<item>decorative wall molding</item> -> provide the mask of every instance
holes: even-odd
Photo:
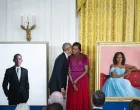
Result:
[[[0,0],[0,27],[0,41],[14,41],[12,42],[25,41],[26,43],[26,33],[20,28],[21,20],[21,14],[27,14],[30,16],[33,14],[37,15],[36,16],[36,29],[33,30],[31,34],[32,38],[32,42],[35,41],[49,41],[49,59],[50,66],[49,64],[50,73],[48,74],[52,74],[51,73],[55,59],[62,51],[61,47],[64,42],[68,42],[72,43],[78,40],[77,35],[77,25],[76,20],[77,22],[76,13],[76,1],[74,0],[41,0],[37,1],[33,0]]]

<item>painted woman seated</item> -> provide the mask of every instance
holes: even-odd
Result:
[[[130,66],[132,65],[125,64],[126,58],[125,60],[125,56],[122,52],[119,52],[115,53],[113,60],[113,64],[111,64],[110,69],[110,73],[109,71],[110,76],[105,83],[102,88],[102,90],[105,94],[106,97],[140,97],[140,90],[137,89],[132,86],[129,80],[125,79],[124,80],[124,76],[130,76],[128,75],[132,72],[130,71],[135,71],[138,69],[134,66]]]

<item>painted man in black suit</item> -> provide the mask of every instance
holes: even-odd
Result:
[[[55,91],[59,91],[60,92],[64,95],[65,95],[66,87],[67,80],[68,70],[68,56],[71,55],[72,51],[72,47],[70,43],[64,43],[62,47],[63,51],[63,53],[62,53],[57,57],[55,61],[54,66],[51,77],[49,83],[50,94]]]
[[[29,89],[28,74],[28,70],[20,66],[22,62],[22,56],[20,54],[16,54],[16,56],[15,54],[13,60],[15,64],[13,67],[6,69],[6,72],[4,77],[3,84],[2,83],[3,89],[5,94],[8,99],[9,106],[10,105],[16,105],[20,103],[26,103],[28,101],[29,95]],[[9,84],[9,89],[8,87]]]
[[[92,110],[103,110],[103,106],[105,102],[105,95],[102,91],[98,90],[93,94],[92,98],[92,102],[93,106]]]

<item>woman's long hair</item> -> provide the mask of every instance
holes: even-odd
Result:
[[[114,56],[113,61],[114,65],[118,64],[117,63],[117,57],[120,53],[122,57],[122,63],[120,64],[125,65],[126,60],[125,55],[121,52],[116,52]]]

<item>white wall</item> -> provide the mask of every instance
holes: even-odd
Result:
[[[0,41],[13,41],[11,42],[25,41],[26,43],[25,33],[24,31],[20,29],[21,18],[21,14],[26,14],[28,13],[30,17],[32,14],[36,14],[36,23],[37,27],[31,32],[32,36],[32,41],[49,41],[49,60],[50,66],[49,64],[50,74],[51,74],[52,69],[54,61],[58,54],[62,53],[61,46],[64,42],[68,42],[72,43],[78,40],[77,26],[76,5],[76,0],[0,0]]]

